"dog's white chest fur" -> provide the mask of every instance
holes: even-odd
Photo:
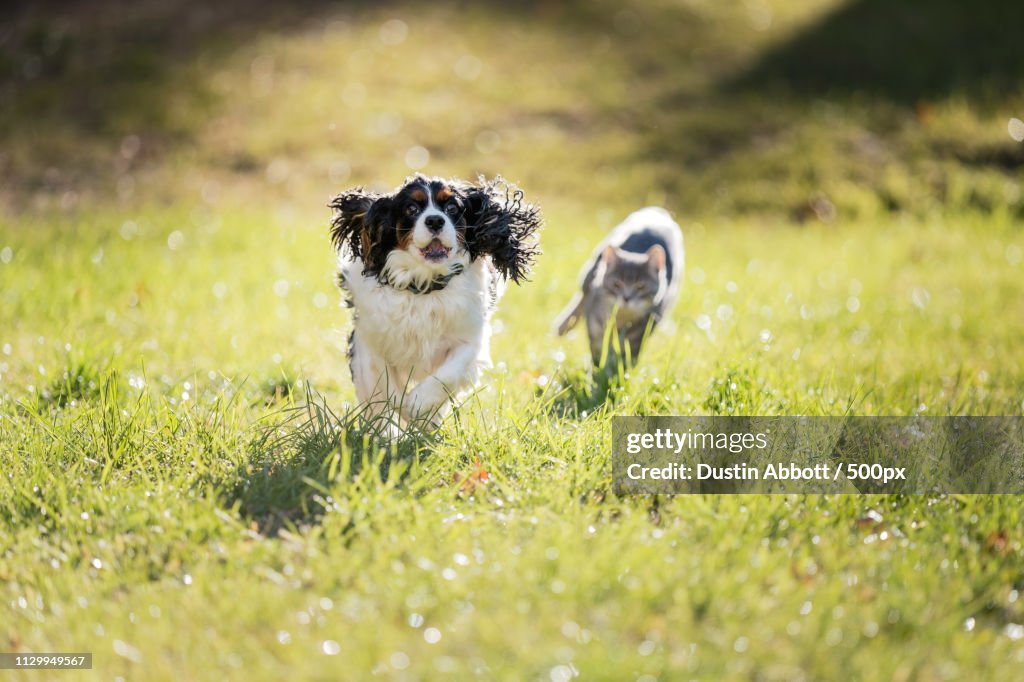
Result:
[[[490,292],[502,293],[491,279],[498,277],[485,259],[478,259],[440,290],[423,294],[395,288],[361,274],[361,263],[341,260],[341,271],[355,310],[354,328],[350,348],[352,373],[358,398],[376,413],[386,405],[400,406],[404,418],[427,418],[436,421],[447,411],[450,399],[476,384],[483,369],[490,366],[489,346],[490,328],[488,320],[493,304]]]
[[[419,381],[434,372],[454,348],[481,340],[482,335],[487,334],[488,302],[486,298],[490,273],[485,269],[483,260],[478,260],[441,290],[426,294],[418,294],[379,284],[375,278],[364,277],[359,273],[360,263],[350,263],[343,269],[356,312],[355,330],[362,343],[373,348],[396,375],[404,374],[413,381]],[[483,356],[477,360],[489,363],[485,344]]]

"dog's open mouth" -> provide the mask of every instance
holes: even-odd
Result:
[[[424,248],[420,249],[422,255],[427,261],[438,262],[445,260],[448,256],[451,250],[450,248],[443,245],[439,239],[435,238]]]

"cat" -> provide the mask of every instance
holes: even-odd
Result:
[[[585,317],[593,365],[604,368],[608,375],[616,375],[621,365],[621,356],[625,355],[629,366],[635,366],[643,341],[675,304],[684,268],[684,251],[682,230],[666,210],[658,207],[647,207],[632,213],[600,243],[580,272],[580,290],[556,320],[557,335],[564,335]]]

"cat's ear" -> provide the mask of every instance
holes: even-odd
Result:
[[[655,244],[648,249],[647,254],[648,262],[648,266],[651,272],[657,274],[665,267],[666,261],[666,254],[664,249],[661,245]]]
[[[601,257],[602,262],[608,267],[614,266],[619,260],[616,248],[612,245],[607,245],[604,250]]]

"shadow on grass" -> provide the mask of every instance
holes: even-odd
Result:
[[[423,6],[407,2],[304,0],[286,3],[232,0],[215,3],[186,0],[124,2],[75,0],[34,2],[15,0],[0,7],[0,143],[28,140],[14,150],[0,150],[0,177],[10,192],[55,191],[89,188],[98,182],[121,180],[129,173],[157,162],[169,151],[191,141],[200,122],[213,115],[220,96],[206,75],[233,53],[270,35],[300,30],[323,31],[333,20],[347,21],[384,10],[412,22]],[[585,11],[586,3],[568,3],[567,8],[555,9],[551,3],[529,1],[512,3],[478,3],[474,11],[495,14],[498,21],[557,21],[568,15],[580,20],[574,31],[600,17],[600,12]],[[224,161],[231,171],[244,174],[262,170],[267,160],[243,155]],[[432,11],[461,11],[462,3],[444,0],[431,6]],[[263,65],[253,62],[253,82],[257,87],[261,68],[274,64],[272,53]]]
[[[544,406],[547,413],[559,419],[583,419],[608,405],[614,405],[616,393],[622,379],[610,380],[607,375],[597,370],[590,372],[582,368],[570,369],[563,366],[558,369],[548,384],[536,390],[535,396]]]
[[[950,100],[968,102],[972,110],[1020,114],[1010,108],[1024,85],[1024,43],[1010,27],[1024,23],[1024,3],[1000,0],[974,5],[956,0],[913,0],[897,3],[880,0],[847,0],[794,34],[767,46],[748,63],[720,45],[714,57],[725,66],[710,69],[707,88],[691,86],[684,78],[663,80],[663,88],[653,90],[644,113],[642,152],[635,161],[685,170],[686,175],[661,174],[655,181],[668,197],[679,196],[684,206],[710,206],[719,213],[784,215],[796,222],[832,223],[837,217],[899,211],[926,212],[934,203],[990,211],[1006,203],[983,175],[991,171],[1009,176],[1024,166],[1024,147],[1008,138],[983,140],[967,128],[951,135],[948,115],[943,129],[929,127],[942,114],[935,105]],[[687,70],[687,48],[669,44],[672,23],[655,28],[648,44],[682,75]],[[882,164],[902,168],[914,178],[914,193],[904,192],[878,172]],[[652,83],[635,67],[641,63],[635,55],[628,60],[638,82]],[[949,189],[966,183],[975,187],[962,198]]]
[[[782,45],[764,54],[751,68],[729,83],[730,88],[756,90],[777,87],[788,93],[814,97],[858,93],[883,97],[896,103],[913,104],[957,94],[975,99],[1017,91],[1024,82],[1024,42],[1015,28],[1024,25],[1024,4],[1015,0],[991,0],[977,4],[955,0],[911,0],[903,2],[884,0],[850,0]]]
[[[325,398],[307,387],[304,403],[278,413],[273,423],[262,430],[253,442],[249,464],[228,496],[227,503],[239,503],[241,515],[254,519],[263,535],[275,535],[283,528],[312,523],[335,504],[330,492],[333,486],[367,479],[376,484],[391,484],[403,482],[434,442],[431,435],[415,427],[397,438],[389,430],[390,423],[386,416],[368,419],[365,408],[352,410],[339,414],[332,410]]]
[[[120,178],[161,158],[167,151],[191,139],[198,121],[209,115],[217,98],[205,80],[191,76],[198,53],[205,62],[216,61],[259,39],[263,34],[295,30],[338,6],[325,0],[305,0],[289,3],[227,1],[216,3],[182,0],[130,2],[51,1],[47,2],[13,2],[0,9],[0,141],[30,140],[0,156],[0,175],[11,190],[66,190]],[[248,168],[240,161],[237,171],[255,170],[260,164]]]

